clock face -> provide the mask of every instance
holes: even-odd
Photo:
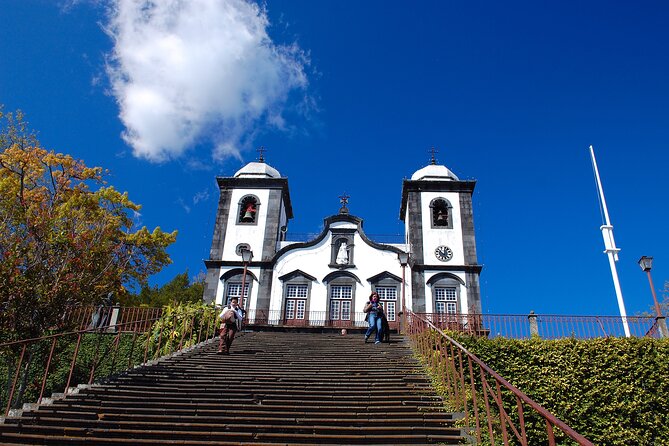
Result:
[[[453,253],[451,249],[449,247],[445,246],[441,245],[443,246],[438,246],[435,250],[435,255],[439,261],[448,261],[453,257]]]

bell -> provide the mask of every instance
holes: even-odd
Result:
[[[442,223],[446,223],[447,221],[447,217],[443,212],[439,212],[437,216],[437,222]]]
[[[242,218],[242,221],[247,222],[252,222],[254,219],[253,212],[252,212],[249,210],[247,210]]]

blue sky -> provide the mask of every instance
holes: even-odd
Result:
[[[399,212],[402,179],[428,163],[430,146],[438,149],[437,159],[463,179],[477,179],[474,204],[483,305],[485,313],[619,314],[599,227],[602,222],[588,150],[594,144],[620,256],[618,270],[628,315],[648,310],[652,303],[647,279],[636,263],[641,254],[655,256],[653,278],[658,289],[669,279],[669,246],[666,174],[669,163],[669,36],[667,4],[660,2],[528,2],[270,1],[258,7],[243,0],[179,2],[164,0],[159,8],[134,11],[129,0],[89,1],[3,0],[0,15],[0,101],[7,111],[22,109],[46,146],[111,170],[110,183],[142,205],[141,225],[179,231],[178,242],[169,250],[174,263],[152,281],[157,285],[188,269],[192,276],[204,268],[202,260],[208,256],[218,196],[215,176],[228,176],[257,156],[256,147],[266,146],[266,161],[288,178],[295,217],[289,224],[289,233],[318,233],[324,218],[338,212],[338,196],[347,191],[351,213],[363,218],[367,234],[402,234]]]

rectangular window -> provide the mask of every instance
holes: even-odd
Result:
[[[249,294],[249,283],[244,283],[244,298],[240,300],[241,294],[241,283],[229,283],[227,290],[226,304],[229,304],[232,299],[236,298],[242,307],[245,308]]]
[[[397,287],[377,286],[375,290],[379,296],[379,300],[397,300]]]
[[[339,320],[340,318],[341,306],[341,301],[336,300],[332,300],[330,303],[330,320]]]
[[[387,319],[392,322],[396,320],[396,303],[393,301],[386,301],[383,303]]]
[[[228,286],[228,297],[227,301],[229,302],[233,297],[238,299],[241,295],[241,283],[230,283]],[[249,291],[249,283],[245,283],[244,288],[244,297],[247,298]]]
[[[379,296],[379,298],[383,305],[388,321],[396,321],[396,303],[398,294],[397,287],[381,286],[376,286],[375,291]]]
[[[297,305],[297,308],[296,319],[303,319],[305,318],[305,314],[306,300],[298,300],[296,301]]]
[[[286,290],[286,298],[306,298],[308,293],[308,285],[304,284],[300,285],[287,285]]]
[[[331,296],[330,294],[331,299],[352,299],[352,286],[348,285],[349,286],[331,286]]]
[[[287,300],[286,303],[286,319],[294,319],[295,317],[295,300]]]
[[[457,314],[457,289],[454,287],[437,287],[434,292],[435,300],[435,312],[445,314]]]
[[[351,320],[352,292],[352,286],[348,285],[340,286],[335,285],[330,287],[330,320]]]

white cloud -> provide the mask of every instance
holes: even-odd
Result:
[[[190,213],[191,212],[191,208],[183,199],[179,197],[176,201],[176,203],[182,207],[186,213]]]
[[[123,137],[132,148],[135,156],[154,161],[162,161],[178,157],[195,144],[210,143],[214,158],[240,157],[239,151],[260,124],[285,129],[282,112],[291,91],[306,88],[307,80],[304,69],[307,62],[304,52],[296,45],[276,45],[267,34],[269,23],[265,10],[246,0],[112,0],[107,30],[114,42],[107,69],[114,95],[120,107],[120,117],[126,128]]]
[[[196,193],[193,197],[193,202],[194,204],[198,204],[199,202],[208,200],[209,196],[209,189],[205,189],[201,191]]]

